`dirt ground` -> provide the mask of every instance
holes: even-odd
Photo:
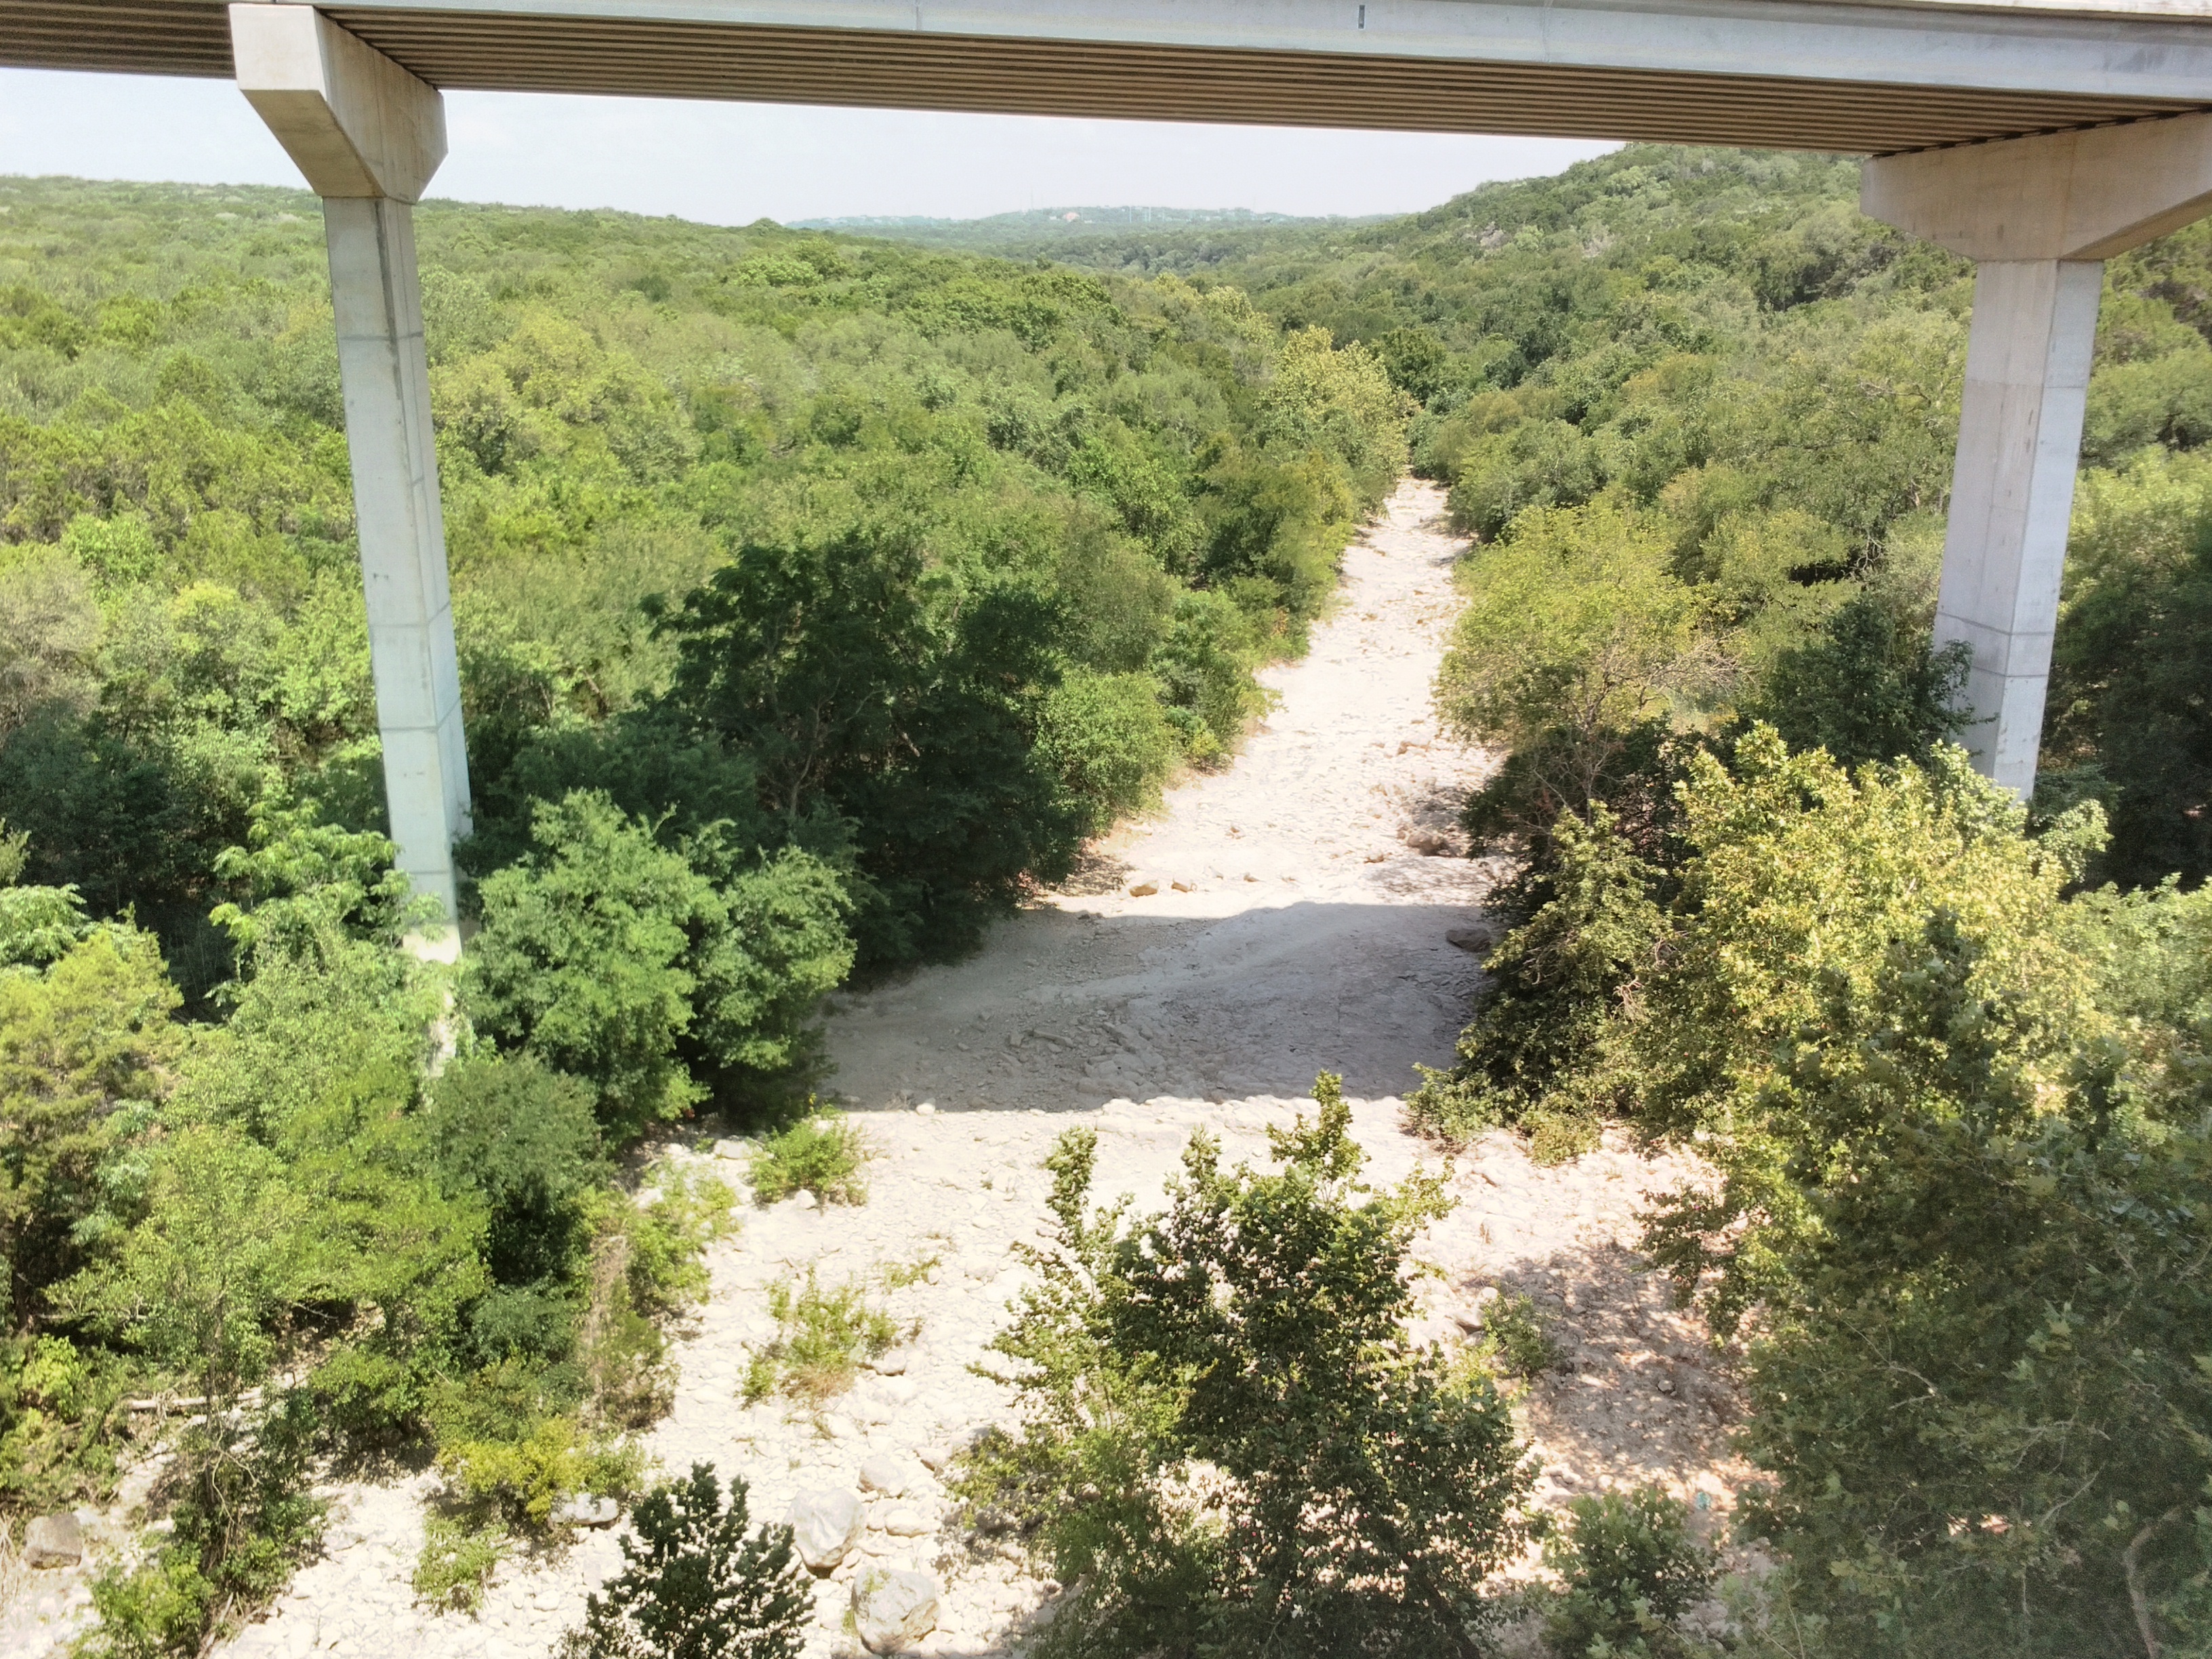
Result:
[[[869,1498],[871,1524],[853,1559],[822,1582],[810,1656],[858,1652],[846,1615],[853,1573],[870,1565],[920,1568],[939,1580],[941,1617],[918,1653],[1013,1656],[1056,1590],[1011,1559],[967,1548],[931,1466],[965,1433],[1011,1417],[1005,1391],[971,1370],[1028,1274],[1011,1249],[1042,1224],[1046,1152],[1068,1126],[1098,1131],[1098,1197],[1155,1197],[1193,1127],[1212,1127],[1232,1157],[1264,1155],[1266,1127],[1290,1121],[1319,1069],[1340,1073],[1376,1181],[1446,1161],[1399,1122],[1415,1062],[1445,1065],[1480,977],[1476,957],[1449,937],[1480,926],[1490,869],[1463,857],[1452,812],[1488,762],[1439,732],[1430,696],[1455,603],[1438,491],[1408,483],[1346,557],[1342,600],[1304,661],[1270,672],[1278,702],[1231,768],[1174,789],[1163,812],[1097,847],[1076,879],[997,929],[975,958],[833,1001],[834,1084],[875,1148],[864,1206],[744,1207],[741,1229],[711,1254],[712,1294],[678,1347],[682,1379],[672,1413],[647,1437],[649,1451],[672,1472],[703,1459],[750,1482],[755,1516],[781,1519],[802,1492],[855,1488],[865,1460],[892,1457],[902,1491]],[[1452,1159],[1453,1212],[1423,1234],[1422,1336],[1462,1340],[1492,1287],[1533,1297],[1563,1358],[1517,1401],[1549,1507],[1607,1486],[1659,1480],[1691,1501],[1708,1531],[1724,1519],[1747,1472],[1726,1449],[1740,1405],[1701,1328],[1632,1253],[1638,1206],[1697,1172],[1680,1160],[1641,1158],[1618,1137],[1568,1165],[1541,1169],[1502,1133]],[[337,1486],[326,1553],[227,1652],[234,1656],[544,1656],[620,1559],[614,1530],[586,1530],[562,1551],[508,1561],[477,1617],[416,1607],[408,1584],[434,1475]],[[748,1357],[773,1334],[766,1291],[812,1272],[826,1285],[860,1280],[915,1335],[877,1373],[818,1413],[739,1398]],[[82,1574],[6,1574],[0,1565],[0,1652],[39,1654],[82,1617]],[[677,1152],[740,1179],[744,1147]],[[127,1516],[100,1518],[111,1540],[127,1536]],[[915,1282],[885,1290],[884,1269],[904,1267]]]

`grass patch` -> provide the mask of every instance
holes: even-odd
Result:
[[[754,1353],[744,1379],[743,1398],[750,1405],[775,1394],[817,1405],[850,1388],[860,1364],[888,1351],[901,1337],[898,1323],[870,1300],[864,1287],[854,1280],[826,1291],[811,1267],[802,1288],[784,1281],[769,1288],[769,1308],[780,1328],[775,1340]]]
[[[884,1264],[880,1270],[884,1287],[889,1291],[901,1290],[926,1280],[929,1273],[941,1265],[941,1256],[932,1255],[909,1262]]]
[[[1533,1302],[1526,1294],[1502,1292],[1482,1310],[1486,1343],[1504,1370],[1526,1381],[1558,1366],[1563,1355],[1551,1338]]]
[[[495,1525],[472,1526],[463,1518],[434,1516],[426,1518],[424,1543],[410,1582],[418,1601],[432,1607],[475,1613],[480,1608],[488,1580],[504,1555],[508,1540],[504,1529]]]
[[[750,1164],[750,1176],[759,1201],[771,1204],[804,1189],[823,1202],[857,1205],[866,1202],[866,1188],[860,1172],[872,1153],[864,1135],[842,1114],[831,1109],[817,1108],[785,1129],[766,1138]]]

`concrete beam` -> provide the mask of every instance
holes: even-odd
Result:
[[[1961,736],[1979,771],[2024,797],[2033,789],[2105,258],[2191,222],[2212,209],[2212,115],[2192,115],[1880,158],[1863,167],[1862,210],[1978,261],[1977,282],[1935,634],[1938,646],[1961,640],[1970,647],[1969,724]]]
[[[1863,168],[1862,211],[1978,261],[2101,260],[2193,222],[2212,209],[2212,114],[2199,113],[1879,158]]]
[[[229,9],[234,56],[239,87],[306,176],[309,186],[325,199],[388,198],[411,204],[417,201],[447,151],[442,100],[435,90],[308,6],[235,3]]]
[[[307,7],[234,3],[230,9],[241,90],[285,144],[324,201],[327,249],[391,833],[401,867],[418,891],[438,898],[449,924],[458,917],[452,842],[470,830],[470,794],[411,209],[445,152],[441,99],[434,90]],[[459,940],[450,927],[417,948],[449,957]]]

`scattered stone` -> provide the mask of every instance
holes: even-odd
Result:
[[[881,1529],[894,1537],[913,1537],[923,1535],[932,1529],[930,1522],[913,1505],[901,1504],[892,1506],[882,1518]]]
[[[818,1207],[818,1199],[810,1189],[801,1188],[793,1196],[793,1202],[799,1210],[811,1211]]]
[[[556,1513],[556,1522],[594,1528],[611,1527],[620,1516],[620,1505],[614,1498],[580,1496],[568,1499]]]
[[[851,1438],[859,1432],[858,1425],[851,1417],[843,1413],[825,1413],[819,1420],[824,1432],[832,1439]]]
[[[1193,890],[1192,887],[1188,884],[1179,881],[1174,881],[1170,884],[1173,891],[1188,893]]]
[[[934,1103],[930,1101],[924,1101],[918,1103],[915,1109],[917,1115],[927,1116],[934,1115],[938,1109]]]
[[[895,1406],[910,1404],[919,1395],[919,1385],[910,1379],[902,1376],[886,1376],[878,1386],[878,1390],[884,1400]]]
[[[1146,897],[1156,895],[1158,890],[1157,884],[1150,882],[1133,884],[1127,889],[1130,897]]]
[[[936,1630],[939,1616],[939,1590],[933,1577],[915,1571],[875,1571],[857,1575],[853,1583],[851,1604],[854,1625],[864,1645],[873,1654],[890,1654],[906,1649]]]
[[[894,1497],[902,1494],[906,1486],[905,1474],[897,1460],[888,1454],[878,1454],[866,1459],[860,1467],[859,1480],[862,1492],[874,1492]]]
[[[719,1159],[732,1161],[742,1161],[750,1158],[753,1149],[750,1143],[741,1139],[724,1138],[715,1140],[713,1149],[714,1156]]]
[[[1486,954],[1496,944],[1496,936],[1491,929],[1477,927],[1452,929],[1446,933],[1446,943],[1462,951],[1478,955]]]
[[[806,1566],[816,1573],[829,1572],[844,1560],[865,1528],[865,1509],[859,1495],[848,1490],[826,1489],[803,1492],[794,1500],[789,1515],[795,1546]]]
[[[951,1464],[953,1459],[953,1452],[945,1446],[933,1444],[916,1449],[916,1458],[933,1474],[942,1474]]]
[[[885,1376],[896,1376],[902,1375],[908,1369],[910,1356],[903,1350],[895,1350],[867,1361],[869,1367],[878,1375]]]
[[[76,1565],[82,1559],[83,1544],[81,1527],[72,1514],[63,1512],[38,1516],[28,1523],[20,1559],[32,1568],[52,1568]]]

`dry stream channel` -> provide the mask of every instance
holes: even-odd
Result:
[[[1304,660],[1267,674],[1278,702],[1231,768],[1171,791],[1164,811],[1097,847],[1076,879],[997,928],[975,958],[833,1001],[833,1083],[874,1147],[863,1206],[743,1205],[741,1225],[711,1253],[712,1292],[675,1349],[682,1373],[672,1412],[645,1437],[648,1453],[672,1473],[702,1459],[750,1482],[754,1517],[782,1519],[802,1493],[854,1492],[867,1523],[842,1565],[820,1580],[810,1656],[859,1653],[848,1614],[855,1573],[913,1569],[935,1579],[937,1625],[909,1650],[929,1655],[1014,1655],[1058,1588],[1026,1573],[1017,1552],[964,1535],[933,1468],[967,1433],[1012,1417],[1006,1391],[971,1370],[1027,1275],[1012,1248],[1045,1223],[1043,1157],[1061,1131],[1082,1123],[1098,1132],[1097,1196],[1156,1200],[1193,1127],[1211,1127],[1231,1158],[1265,1156],[1264,1130],[1293,1117],[1318,1069],[1340,1073],[1376,1182],[1446,1160],[1399,1125],[1414,1061],[1445,1065],[1479,978],[1478,958],[1450,940],[1481,930],[1489,868],[1462,857],[1453,811],[1489,762],[1440,732],[1431,694],[1455,601],[1440,493],[1408,482],[1346,556],[1340,603]],[[1421,1236],[1423,1336],[1455,1340],[1474,1328],[1480,1300],[1496,1288],[1533,1295],[1564,1360],[1521,1393],[1517,1410],[1544,1468],[1539,1502],[1656,1479],[1692,1501],[1703,1528],[1722,1520],[1746,1471],[1726,1450],[1738,1403],[1699,1327],[1632,1252],[1638,1206],[1690,1172],[1613,1141],[1564,1167],[1536,1167],[1510,1135],[1494,1134],[1452,1161],[1455,1209]],[[566,1548],[503,1564],[476,1616],[418,1607],[409,1584],[434,1474],[335,1487],[325,1544],[268,1615],[222,1649],[235,1659],[317,1654],[489,1659],[549,1654],[620,1559],[617,1526],[580,1528]],[[935,1262],[882,1303],[915,1335],[822,1411],[741,1398],[748,1358],[774,1334],[768,1289],[815,1271],[826,1286]],[[123,1509],[91,1521],[87,1568],[0,1580],[0,1652],[30,1656],[59,1645],[84,1617],[83,1573],[130,1533]],[[739,1183],[743,1148],[696,1154]]]

